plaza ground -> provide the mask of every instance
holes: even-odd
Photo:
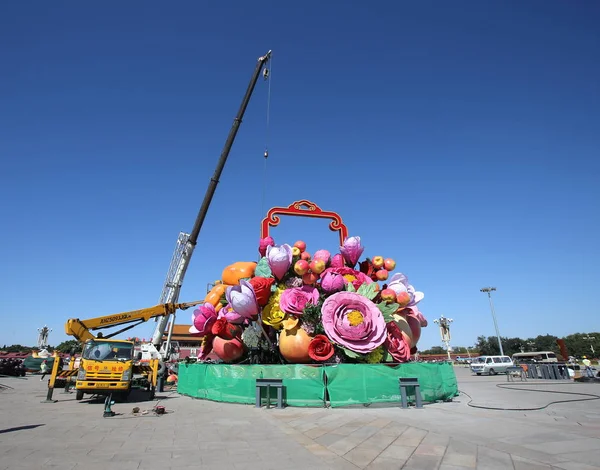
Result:
[[[145,401],[143,393],[134,394],[130,402],[113,404],[116,417],[103,418],[103,402],[88,400],[77,402],[73,393],[67,394],[57,388],[53,394],[58,403],[41,403],[46,397],[46,384],[33,375],[26,378],[0,378],[0,384],[7,387],[0,391],[0,469],[134,469],[279,469],[429,469],[452,470],[481,469],[549,469],[580,470],[600,469],[600,400],[553,404],[542,410],[526,410],[547,405],[554,401],[590,398],[571,393],[600,394],[600,385],[542,381],[516,382],[508,386],[538,391],[505,389],[495,386],[508,384],[505,376],[472,376],[467,368],[455,367],[462,394],[452,402],[426,405],[424,409],[373,406],[349,409],[300,408],[256,409],[252,406],[218,403],[192,399],[173,392],[158,393],[154,402]],[[168,413],[158,416],[151,411],[158,401]],[[477,407],[521,409],[517,412],[469,407],[469,402]],[[134,406],[141,408],[138,415],[131,414]]]

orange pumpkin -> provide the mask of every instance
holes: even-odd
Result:
[[[228,266],[223,270],[222,275],[222,280],[224,284],[231,285],[237,285],[241,279],[253,277],[257,264],[256,262],[237,262]]]

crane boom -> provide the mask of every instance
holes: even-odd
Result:
[[[263,56],[259,57],[241,104],[230,131],[219,159],[214,173],[210,181],[201,206],[191,232],[187,238],[182,254],[178,257],[168,295],[165,301],[170,302],[177,302],[183,281],[199,236],[202,227],[221,175],[245,113],[256,84],[263,68],[271,58],[271,50]],[[173,315],[167,314],[160,319],[152,338],[152,344],[159,350],[169,319],[173,316],[168,334],[166,347],[164,349],[167,355],[169,354],[172,329],[175,322],[175,316],[173,311]]]
[[[81,342],[96,338],[91,331],[123,325],[128,325],[123,329],[103,337],[108,338],[156,317],[161,316],[167,316],[174,313],[179,309],[187,309],[203,302],[198,301],[196,302],[178,304],[174,303],[166,303],[143,309],[98,317],[84,320],[76,318],[69,319],[65,324],[65,333],[74,337]]]

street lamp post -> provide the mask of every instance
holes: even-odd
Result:
[[[595,354],[595,350],[592,343],[595,339],[595,338],[596,337],[587,335],[581,338],[588,341],[590,341],[590,347],[593,357]]]
[[[487,287],[480,289],[480,291],[488,294],[489,301],[492,315],[496,333],[497,338],[500,351],[500,355],[504,355],[501,339],[497,322],[493,304],[491,294],[491,292],[496,291],[496,287]]]
[[[450,324],[454,320],[450,318],[447,318],[442,315],[439,319],[435,319],[433,323],[439,324],[440,328],[441,341],[445,344],[447,351],[448,360],[452,363],[451,354],[451,348],[449,343],[451,339],[450,332]]]

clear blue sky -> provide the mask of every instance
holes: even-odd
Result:
[[[67,339],[62,328],[68,317],[88,318],[155,305],[158,300],[178,232],[190,230],[258,55],[273,48],[270,140],[265,205],[262,201],[266,131],[267,86],[259,82],[213,201],[181,294],[181,301],[202,299],[209,283],[232,261],[256,259],[260,220],[268,208],[306,198],[342,215],[352,235],[361,235],[368,256],[392,257],[426,298],[420,306],[430,321],[442,314],[454,318],[453,343],[465,345],[494,332],[487,298],[478,289],[496,285],[495,304],[502,336],[530,336],[600,330],[597,287],[600,283],[599,217],[600,189],[600,6],[596,1],[412,2],[190,2],[3,2],[0,6],[0,194],[1,198],[0,343],[35,344],[38,326],[52,326],[51,344]],[[336,237],[323,222],[285,219],[273,235],[279,243],[306,239],[309,250],[336,248]],[[423,333],[420,348],[439,345],[439,334],[434,324]],[[149,338],[155,322],[133,331]],[[190,311],[178,318],[189,323]]]

